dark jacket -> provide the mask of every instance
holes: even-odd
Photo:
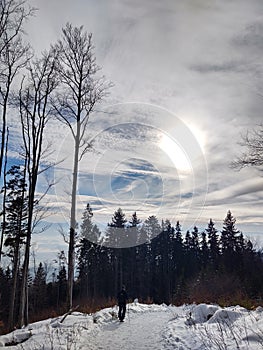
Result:
[[[126,290],[122,289],[118,294],[117,298],[118,302],[118,304],[126,304],[127,300],[128,300],[128,296]]]

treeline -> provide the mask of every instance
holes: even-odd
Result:
[[[124,282],[131,298],[138,297],[145,301],[150,300],[155,302],[178,303],[197,300],[216,302],[238,295],[242,298],[261,298],[263,293],[262,277],[263,273],[263,264],[261,252],[255,250],[251,241],[245,238],[235,225],[236,220],[229,210],[226,216],[220,233],[211,218],[206,229],[201,231],[195,226],[192,231],[183,232],[179,220],[174,227],[168,219],[159,223],[157,216],[151,216],[142,223],[134,212],[131,219],[128,223],[121,208],[115,212],[104,235],[100,233],[96,225],[91,224],[92,212],[88,204],[84,213],[81,228],[81,237],[78,250],[78,278],[75,285],[75,295],[85,300],[99,297],[108,298],[116,295],[118,289]]]
[[[59,39],[50,46],[49,50],[37,57],[25,37],[25,23],[36,13],[27,0],[0,0],[0,132],[1,136],[0,159],[1,196],[0,273],[0,319],[8,330],[25,325],[43,310],[55,310],[72,307],[73,298],[88,301],[114,297],[120,285],[125,282],[131,297],[138,297],[144,300],[180,302],[203,295],[203,299],[216,300],[232,290],[251,297],[262,296],[260,281],[262,274],[262,262],[260,252],[255,251],[252,244],[235,228],[235,221],[229,213],[230,224],[221,232],[217,232],[212,221],[203,233],[196,228],[191,232],[183,232],[179,222],[173,227],[169,221],[161,222],[153,215],[142,223],[135,213],[128,223],[122,210],[115,212],[106,232],[102,233],[92,222],[92,212],[89,205],[84,214],[79,239],[76,216],[76,195],[79,161],[93,145],[86,137],[90,115],[107,94],[111,86],[100,73],[94,53],[92,34],[88,34],[82,26],[76,28],[69,23],[63,28]],[[56,164],[50,162],[51,147],[50,142],[50,130],[59,129],[63,125],[68,126],[74,144],[72,177],[70,219],[67,238],[68,244],[67,256],[61,251],[59,255],[59,272],[53,272],[51,280],[47,278],[48,271],[45,264],[40,264],[33,274],[29,267],[32,234],[48,212],[48,206],[44,206],[42,199],[55,182],[50,181],[40,195],[37,191],[39,176]],[[5,259],[10,261],[7,269],[2,266]],[[14,148],[14,140],[20,140]]]
[[[251,241],[245,238],[241,232],[236,228],[235,219],[229,210],[227,214],[220,233],[211,218],[206,229],[200,232],[196,226],[192,231],[183,232],[179,220],[174,227],[169,220],[159,222],[156,216],[151,216],[143,222],[134,213],[128,222],[122,210],[118,209],[114,214],[104,234],[92,221],[93,214],[91,208],[88,204],[84,212],[77,244],[76,264],[75,268],[78,272],[74,284],[74,299],[76,304],[87,305],[110,300],[114,301],[118,290],[122,284],[126,285],[130,298],[138,298],[143,302],[172,303],[177,304],[196,301],[230,303],[236,301],[241,303],[247,299],[254,300],[262,298],[263,290],[262,280],[263,268],[262,252],[255,250]],[[54,270],[48,279],[48,267],[41,262],[33,275],[29,276],[28,283],[28,307],[30,316],[35,320],[37,315],[43,314],[47,316],[55,312],[65,311],[67,295],[67,260],[63,251],[58,254],[59,270]],[[10,317],[10,302],[12,298],[12,289],[16,278],[16,295],[19,296],[21,285],[21,268],[15,268],[14,257],[14,250],[9,249],[10,265],[6,270],[0,269],[1,298],[0,303],[0,319],[6,326]],[[15,297],[14,305],[14,324],[18,320],[19,310],[19,297]]]

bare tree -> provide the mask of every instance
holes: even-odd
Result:
[[[0,0],[0,55],[4,49],[5,50],[6,46],[10,44],[15,38],[23,32],[23,26],[26,20],[35,13],[36,9],[31,7],[32,6],[27,5],[27,0]]]
[[[238,158],[231,163],[231,167],[232,167],[239,170],[245,167],[252,166],[262,166],[263,164],[263,124],[261,124],[260,126],[259,124],[259,129],[254,129],[250,131],[247,132],[246,135],[242,136],[242,140],[241,145],[246,148],[246,151],[241,154]]]
[[[2,217],[1,230],[0,249],[0,264],[1,262],[2,257],[3,251],[2,253],[4,239],[6,224],[6,202],[7,190],[6,185],[7,165],[7,161],[8,155],[7,157],[8,147],[9,134],[9,130],[7,127],[7,134],[5,142],[5,147],[4,164],[3,175],[4,173],[3,179],[2,198],[3,196],[2,203],[2,210],[0,214]]]
[[[34,14],[35,9],[29,6],[26,6],[26,0],[0,0],[0,107],[2,120],[1,127],[1,138],[0,161],[0,176],[1,178],[4,153],[4,147],[6,135],[7,123],[7,112],[10,90],[14,80],[21,68],[23,68],[28,59],[29,46],[24,44],[22,40],[23,26],[27,19]]]
[[[22,133],[24,153],[27,160],[26,164],[28,181],[28,212],[27,233],[23,266],[23,270],[21,286],[21,293],[19,323],[21,326],[28,323],[28,311],[26,307],[28,270],[30,253],[31,236],[34,224],[35,194],[38,177],[39,173],[49,168],[51,164],[43,165],[47,149],[51,145],[44,146],[44,131],[47,123],[52,113],[52,109],[50,105],[50,101],[51,95],[57,85],[56,72],[55,67],[57,60],[56,52],[52,49],[49,53],[45,53],[41,59],[37,60],[29,66],[27,81],[23,80],[21,86],[19,94],[19,109],[22,129]],[[41,168],[41,161],[43,166]]]
[[[72,303],[74,276],[74,255],[76,235],[76,203],[77,181],[79,162],[82,157],[89,149],[91,145],[87,140],[86,132],[91,113],[93,112],[95,107],[105,96],[111,84],[106,82],[105,77],[98,77],[98,72],[100,68],[96,63],[92,41],[92,35],[83,30],[83,27],[74,27],[69,23],[62,30],[62,37],[56,45],[56,49],[59,54],[59,60],[58,71],[61,84],[61,88],[54,101],[54,105],[58,118],[69,127],[74,141],[73,170],[71,197],[70,228],[69,237],[68,262],[68,307],[72,308]]]

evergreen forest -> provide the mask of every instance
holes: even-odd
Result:
[[[85,204],[81,224],[78,217],[79,191],[80,162],[89,151],[99,154],[101,149],[112,143],[119,132],[116,125],[130,125],[136,135],[145,121],[143,115],[139,114],[143,122],[134,127],[128,116],[105,112],[103,108],[113,102],[122,105],[122,100],[116,95],[107,100],[113,84],[104,74],[96,59],[92,33],[86,31],[83,25],[77,26],[67,22],[48,47],[33,47],[30,38],[26,33],[31,21],[38,13],[29,0],[0,0],[0,210],[0,334],[28,325],[32,322],[61,314],[78,307],[79,311],[90,312],[116,304],[116,296],[121,286],[125,284],[130,300],[137,298],[142,302],[174,304],[208,302],[222,305],[239,304],[250,308],[262,302],[263,290],[263,251],[238,229],[235,218],[229,210],[218,229],[213,219],[207,218],[207,227],[196,227],[186,230],[179,216],[174,222],[151,214],[146,220],[143,213],[129,211],[128,216],[120,207],[115,211],[104,229],[95,224],[96,207],[93,212],[90,191],[85,189]],[[67,220],[63,236],[66,244],[65,251],[58,251],[54,261],[38,261],[33,248],[33,234],[52,230],[47,218],[53,214],[58,215],[57,222],[62,222],[61,215]],[[263,165],[263,125],[242,139],[249,152],[231,164],[238,169],[249,166],[259,167]],[[114,133],[100,145],[94,138],[101,126],[105,126],[103,120],[96,120],[103,114],[112,119]],[[163,135],[170,139],[158,124],[157,134],[148,135],[151,142],[158,145]],[[65,198],[59,202],[55,187],[60,179]],[[154,121],[147,104],[147,131],[153,129]],[[127,149],[134,149],[133,136],[126,132]],[[103,157],[123,147],[123,143],[116,143]],[[91,162],[87,161],[87,176],[93,176]],[[53,176],[57,168],[62,168],[59,180]],[[67,142],[68,154],[64,157],[62,150]],[[97,50],[103,52],[108,49],[106,45]],[[118,205],[126,207],[123,198]],[[130,152],[127,159],[132,160],[134,155]],[[186,138],[187,146],[191,145],[191,139]],[[150,155],[137,158],[149,160]],[[94,200],[101,201],[97,193]],[[154,73],[154,87],[157,80]],[[143,207],[140,196],[138,202]],[[109,168],[112,172],[112,162]]]
[[[140,220],[135,211],[129,221],[120,207],[115,213],[103,234],[93,222],[93,213],[89,203],[83,213],[82,221],[76,241],[76,259],[75,264],[76,274],[73,291],[73,305],[80,305],[80,309],[93,311],[103,306],[115,305],[117,293],[122,284],[126,285],[130,301],[137,297],[141,302],[152,303],[172,303],[178,305],[183,303],[202,302],[218,303],[222,305],[237,303],[250,307],[262,300],[263,290],[262,282],[263,268],[262,252],[254,248],[252,242],[244,237],[242,232],[237,229],[235,217],[228,211],[220,233],[211,218],[203,231],[194,226],[193,230],[184,232],[178,220],[174,226],[169,220],[159,222],[156,216],[150,216],[144,221]],[[65,253],[61,251],[58,255],[59,269],[48,274],[46,263],[42,263],[28,276],[28,300],[29,320],[35,320],[58,314],[67,311],[67,261]],[[10,226],[4,243],[7,250],[10,263],[5,270],[1,268],[0,273],[1,292],[0,319],[3,330],[8,323],[8,318],[14,285],[16,285],[13,310],[15,323],[19,314],[18,294],[21,282],[21,269],[18,251],[23,249],[24,239],[22,227],[19,234],[12,220],[15,220],[14,214],[10,215]],[[23,211],[18,202],[17,207]],[[13,195],[12,206],[15,200]]]

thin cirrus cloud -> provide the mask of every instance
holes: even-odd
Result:
[[[261,177],[256,179],[252,178],[252,179],[245,180],[241,182],[236,183],[222,189],[213,192],[207,196],[207,204],[211,203],[211,204],[215,205],[217,203],[235,203],[236,201],[251,202],[251,197],[253,200],[262,198],[263,190],[263,181]]]
[[[36,17],[28,23],[28,37],[38,53],[46,48],[60,36],[61,27],[68,21],[85,27],[93,36],[98,64],[102,67],[101,73],[114,83],[108,99],[92,115],[86,137],[94,142],[95,151],[85,155],[80,164],[78,207],[79,219],[87,201],[93,205],[96,221],[103,222],[108,221],[119,205],[129,213],[136,209],[144,219],[151,212],[162,218],[169,217],[173,220],[184,220],[191,226],[194,222],[204,226],[210,217],[223,221],[228,208],[250,232],[261,231],[262,215],[258,204],[263,200],[261,176],[254,168],[236,172],[229,168],[231,161],[240,154],[239,136],[248,129],[256,127],[262,120],[262,100],[261,94],[263,66],[261,58],[263,54],[263,5],[261,0],[215,1],[192,0],[136,1],[127,0],[75,1],[49,1],[31,0],[32,4],[40,8]],[[49,138],[53,136],[54,160],[62,160],[53,172],[58,181],[50,200],[61,204],[64,209],[69,202],[73,143],[68,130],[63,127],[58,129],[53,125],[47,130]],[[248,211],[254,219],[255,225],[249,218]],[[185,157],[178,152],[178,145]]]

